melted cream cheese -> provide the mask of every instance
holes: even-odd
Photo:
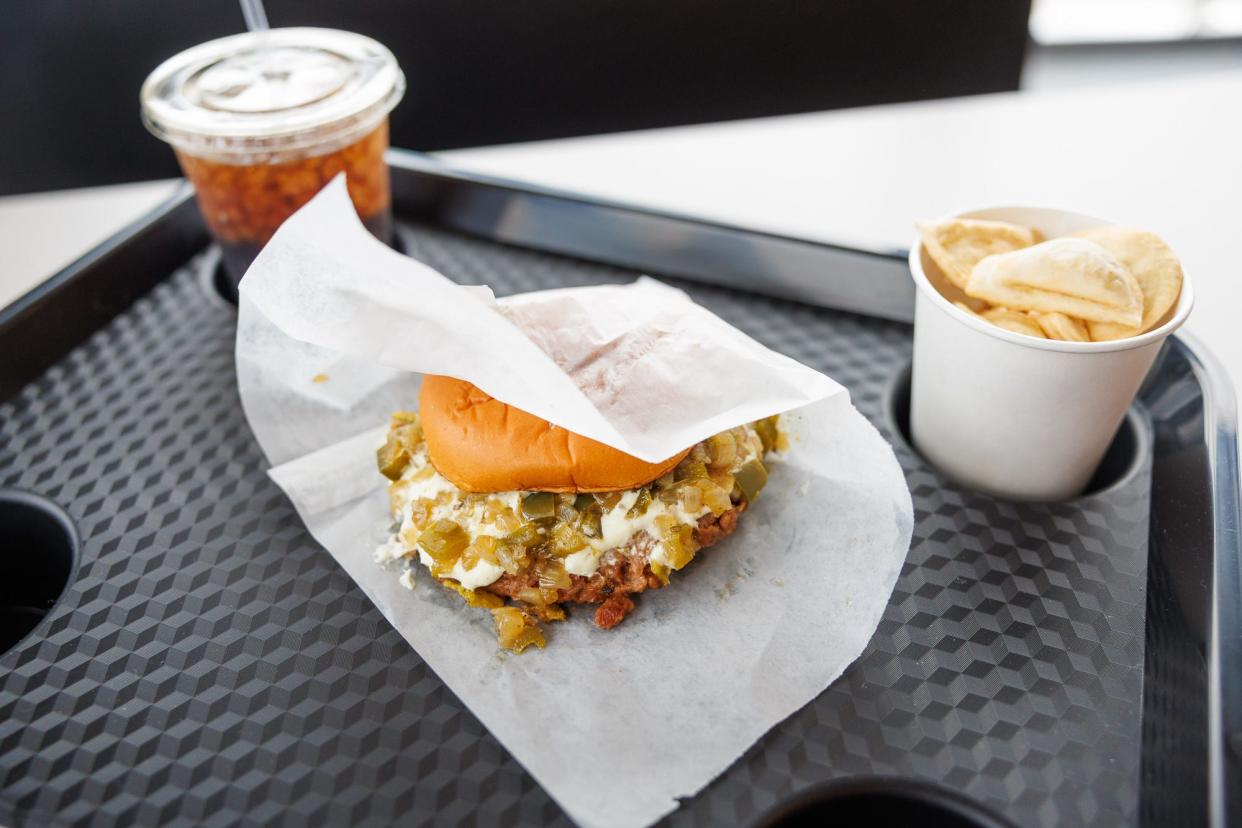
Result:
[[[664,515],[671,515],[681,524],[696,526],[699,519],[709,513],[710,509],[705,506],[694,512],[688,512],[680,502],[672,506],[654,497],[643,515],[633,518],[626,517],[628,510],[633,506],[639,495],[638,490],[625,493],[613,508],[603,513],[601,521],[601,538],[588,540],[589,547],[566,557],[564,563],[566,570],[572,574],[590,576],[596,571],[605,552],[627,546],[638,533],[647,533],[655,542],[649,557],[651,561],[667,566],[671,566],[665,547],[656,528],[656,519]]]
[[[397,534],[375,550],[375,559],[384,563],[416,557],[428,570],[433,570],[435,561],[417,545],[418,530],[411,519],[411,505],[418,499],[436,500],[439,495],[448,494],[447,503],[438,503],[431,512],[431,520],[451,519],[474,537],[485,535],[502,538],[506,533],[485,520],[485,503],[466,504],[463,493],[431,467],[424,447],[420,447],[398,481],[390,487],[395,514],[402,518]],[[588,539],[588,547],[563,558],[567,573],[589,577],[596,572],[605,553],[626,546],[640,533],[647,533],[654,541],[649,560],[667,567],[672,564],[655,528],[657,518],[669,514],[681,524],[696,526],[699,519],[711,511],[706,505],[693,512],[686,511],[680,502],[670,505],[654,497],[643,515],[631,519],[626,515],[639,496],[638,490],[624,492],[616,505],[601,515],[601,537]],[[495,582],[505,573],[499,566],[481,560],[467,570],[458,560],[450,572],[439,576],[452,578],[468,589],[477,589]],[[742,447],[734,464],[734,471],[763,452],[756,434]],[[488,495],[486,499],[497,499],[519,516],[522,492],[505,492]]]
[[[430,466],[423,446],[404,471],[400,480],[391,487],[395,515],[401,515],[401,524],[395,536],[376,550],[375,559],[382,563],[417,555],[420,562],[431,571],[435,561],[417,546],[418,530],[411,519],[411,505],[418,499],[436,500],[441,494],[448,494],[447,503],[439,503],[431,510],[431,521],[446,519],[452,520],[466,530],[472,538],[484,535],[502,537],[506,534],[494,525],[484,521],[485,504],[477,503],[467,506],[462,492]],[[466,589],[475,589],[492,583],[505,573],[502,568],[485,561],[479,561],[468,570],[458,560],[450,572],[443,575],[457,581]],[[520,506],[520,492],[490,494],[489,499],[497,499],[516,512]]]
[[[452,571],[440,577],[447,577],[457,581],[464,587],[472,590],[493,583],[504,574],[503,568],[481,560],[469,569],[464,568],[460,560],[454,563]],[[417,554],[420,561],[428,570],[432,570],[435,564],[434,560],[421,549],[417,549]]]

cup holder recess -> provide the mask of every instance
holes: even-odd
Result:
[[[1146,450],[1146,431],[1138,415],[1132,407],[1127,413],[1095,473],[1080,497],[1086,497],[1098,494],[1120,483],[1136,471],[1140,465]],[[921,457],[910,436],[911,363],[907,364],[894,374],[885,396],[885,410],[891,424],[910,451]]]
[[[62,509],[38,495],[18,490],[0,489],[0,656],[10,650],[34,630],[51,610],[70,582],[78,560],[79,544],[77,533],[71,519]]]
[[[212,301],[218,303],[222,301],[225,305],[236,308],[239,299],[238,288],[226,269],[220,245],[212,245],[198,266],[197,276],[200,285]],[[409,256],[414,246],[412,236],[408,236],[408,229],[399,224],[394,224],[392,249]]]
[[[975,801],[955,791],[924,782],[901,778],[868,777],[830,782],[811,787],[779,804],[759,819],[753,828],[794,828],[831,825],[917,826],[921,828],[1012,828],[1012,824]]]

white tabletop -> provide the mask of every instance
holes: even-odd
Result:
[[[1156,231],[1175,248],[1195,284],[1197,304],[1188,326],[1224,363],[1237,384],[1242,378],[1242,268],[1237,251],[1242,203],[1242,72],[1153,84],[1101,87],[1076,92],[1012,93],[442,153],[441,157],[456,167],[806,238],[887,247],[910,245],[914,221],[974,207],[1023,204],[1061,207]]]
[[[1041,204],[1067,208],[1150,229],[1162,234],[1180,255],[1195,283],[1198,303],[1188,326],[1221,359],[1237,384],[1242,378],[1242,338],[1237,331],[1242,304],[1242,269],[1235,252],[1242,203],[1242,72],[1068,92],[1014,93],[448,152],[440,157],[456,167],[801,237],[892,247],[909,245],[914,221],[966,208],[1005,204]],[[158,202],[172,188],[168,181],[0,199],[0,246],[9,258],[0,270],[1,306]]]
[[[4,259],[0,266],[0,308],[6,305],[133,221],[171,195],[177,182],[173,180],[157,181],[41,193],[0,198],[0,250],[4,250]]]

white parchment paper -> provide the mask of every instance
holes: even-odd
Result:
[[[654,822],[721,773],[766,731],[819,694],[860,654],[878,623],[907,551],[913,522],[910,497],[892,451],[832,380],[756,343],[676,290],[656,282],[538,292],[496,301],[486,289],[459,287],[430,269],[377,243],[358,222],[340,178],[281,227],[242,281],[237,346],[238,383],[248,419],[280,485],[310,530],[447,685],[576,821],[589,826],[640,826]],[[391,411],[416,407],[419,372],[462,376],[498,398],[580,433],[654,462],[724,428],[783,411],[792,448],[770,464],[770,482],[734,536],[703,552],[663,590],[645,593],[626,622],[612,631],[598,631],[583,612],[549,628],[548,649],[515,656],[497,651],[489,613],[469,608],[423,572],[410,591],[372,558],[390,523],[385,483],[373,463]]]

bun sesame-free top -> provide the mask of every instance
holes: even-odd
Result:
[[[420,392],[420,411],[430,459],[437,471],[465,492],[498,492],[519,490],[564,493],[616,491],[640,487],[668,473],[690,452],[689,448],[659,463],[648,463],[624,452],[569,431],[491,397],[468,382],[444,376],[426,376]]]

